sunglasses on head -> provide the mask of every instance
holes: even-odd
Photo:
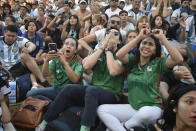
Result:
[[[118,36],[119,34],[119,32],[115,31],[114,34],[114,36]],[[112,31],[110,30],[108,30],[107,29],[106,34],[108,34]]]
[[[120,25],[120,21],[111,20],[112,25],[113,24],[117,23],[117,25]]]

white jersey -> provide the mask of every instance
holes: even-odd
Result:
[[[0,60],[2,63],[3,67],[7,70],[8,70],[13,66],[21,61],[21,60],[20,56],[22,52],[22,48],[25,47],[26,43],[30,41],[29,40],[25,38],[21,37],[18,36],[16,41],[11,45],[9,45],[5,44],[4,39],[4,37],[0,37]]]

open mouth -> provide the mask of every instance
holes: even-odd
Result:
[[[66,53],[70,53],[70,50],[66,50]]]

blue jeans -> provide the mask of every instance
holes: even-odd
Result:
[[[53,87],[48,87],[50,88],[41,88],[35,89],[28,91],[26,96],[29,97],[30,96],[35,97],[44,96],[50,99],[50,100],[54,100],[57,95],[60,91],[61,90]]]
[[[59,114],[60,113],[64,111],[66,109],[72,106],[83,106],[84,108],[84,112],[82,116],[81,124],[83,125],[90,126],[94,126],[97,114],[97,107],[102,104],[116,104],[117,102],[116,98],[114,94],[99,87],[89,85],[86,87],[81,85],[75,84],[68,84],[62,89],[56,97],[54,101],[51,103],[47,111],[44,115],[43,119],[49,122],[57,118]]]
[[[16,81],[19,86],[19,96],[18,101],[22,101],[26,99],[26,95],[27,93],[31,88],[31,86],[30,73],[29,73],[22,75],[16,78]]]

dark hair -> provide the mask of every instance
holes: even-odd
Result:
[[[181,0],[181,4],[185,1],[189,1],[190,2],[192,0]]]
[[[10,15],[6,16],[5,18],[9,17],[10,18],[12,22],[16,23],[16,18],[14,16]]]
[[[17,26],[13,25],[8,25],[5,30],[6,31],[14,32],[18,33],[18,31]]]
[[[36,27],[36,31],[39,29],[38,24],[35,20],[31,20],[27,21],[27,23],[25,25],[25,29],[28,30],[28,27],[31,22],[33,22],[34,23]]]
[[[156,48],[156,52],[154,56],[153,54],[150,59],[150,61],[156,58],[160,58],[161,56],[161,45],[159,41],[155,36],[151,35],[150,37],[154,40]],[[137,64],[139,63],[140,59],[140,53],[139,48],[141,44],[142,41],[140,41],[138,45],[137,43],[137,48],[135,56],[135,59],[131,67],[132,67]]]
[[[157,17],[161,17],[162,23],[161,28],[164,24],[164,19],[161,15],[157,15],[151,19],[150,23],[151,29],[155,28],[157,25],[155,23]]]
[[[7,8],[9,8],[11,11],[11,5],[10,7],[9,3],[4,3],[2,7],[4,8],[2,9]]]
[[[64,6],[65,4],[69,6],[70,8],[71,6],[70,2],[66,1],[64,2]]]
[[[52,19],[56,18],[55,17],[54,15],[50,14],[47,16],[50,17]]]
[[[108,20],[109,18],[107,14],[104,13],[100,15],[105,15],[107,22],[104,26],[103,24],[104,28],[107,28]],[[103,18],[102,19],[103,21]],[[103,22],[102,21],[102,23],[103,23]]]
[[[76,39],[79,39],[79,33],[81,28],[82,28],[80,24],[79,19],[77,15],[72,15],[69,17],[69,21],[66,28],[66,31],[69,33],[71,29],[70,18],[73,17],[78,20],[77,21],[77,22],[75,26],[75,30],[77,34]]]
[[[32,4],[28,2],[25,4],[28,5],[32,8]]]
[[[123,13],[129,14],[128,13],[126,10],[121,10],[119,13],[119,16]]]
[[[171,93],[169,96],[165,105],[164,111],[162,116],[161,119],[165,121],[161,124],[160,122],[157,122],[158,126],[162,129],[174,128],[172,127],[175,126],[176,120],[176,114],[173,110],[174,108],[178,106],[179,100],[182,96],[188,92],[192,91],[196,91],[196,84],[190,84],[180,83]]]
[[[71,36],[70,36],[66,38],[64,42],[68,39],[72,39],[75,40],[76,44],[76,50],[78,47],[78,40],[75,38]]]
[[[9,15],[12,15],[11,6],[10,7],[9,3],[4,3],[2,7],[3,7],[3,9],[2,20],[5,20],[6,15],[4,11],[5,8],[8,8],[9,10]]]
[[[28,13],[28,8],[25,6],[20,6],[20,10],[21,8],[25,8]]]

